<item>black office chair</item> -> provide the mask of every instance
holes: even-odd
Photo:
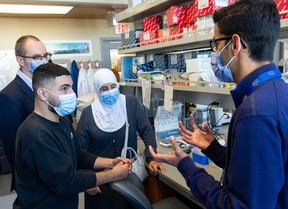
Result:
[[[145,194],[145,189],[143,184],[139,178],[133,173],[131,173],[128,177],[127,179],[110,183],[109,185],[113,190],[117,192],[125,198],[133,205],[135,209],[176,209],[174,208],[181,209],[190,209],[185,204],[178,199],[174,197],[172,197],[166,198],[157,202],[152,205],[150,201],[148,199]]]

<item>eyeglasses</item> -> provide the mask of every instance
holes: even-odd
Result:
[[[39,61],[43,60],[43,58],[46,60],[50,60],[52,55],[51,53],[47,53],[42,56],[40,55],[30,56],[20,56],[24,58],[29,58],[34,60],[35,61]]]
[[[224,37],[216,39],[210,40],[209,43],[212,51],[215,52],[217,51],[218,46],[217,41],[225,40],[229,40],[233,38],[231,36],[229,37]]]

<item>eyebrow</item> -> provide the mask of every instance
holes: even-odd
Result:
[[[70,87],[72,86],[68,84],[64,84],[62,85],[58,88],[66,87]]]

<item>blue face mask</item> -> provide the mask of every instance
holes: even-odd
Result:
[[[43,64],[47,64],[48,62],[47,60],[43,59],[38,61],[33,60],[29,62],[30,64],[30,69],[29,69],[24,65],[23,65],[25,69],[31,73],[32,74],[34,73],[35,69],[39,66]]]
[[[63,95],[58,95],[46,89],[45,90],[59,97],[60,102],[59,106],[55,107],[46,101],[46,102],[49,106],[53,107],[57,114],[62,117],[71,114],[76,109],[77,103],[77,98],[75,93]]]
[[[29,71],[32,75],[34,73],[35,69],[39,66],[43,64],[47,64],[49,62],[47,60],[43,59],[38,61],[33,60],[29,62],[30,64],[30,69]]]
[[[231,70],[228,65],[229,65],[234,58],[233,56],[230,61],[224,66],[222,64],[220,56],[221,52],[228,46],[231,41],[229,41],[224,48],[220,51],[218,51],[214,53],[212,53],[211,61],[211,65],[214,73],[217,78],[222,82],[234,83],[235,82],[233,76],[231,72]]]
[[[100,94],[101,101],[108,105],[114,105],[117,101],[119,97],[120,93],[118,88],[114,88],[114,89],[104,92]]]

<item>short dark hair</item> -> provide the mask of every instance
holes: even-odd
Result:
[[[67,69],[60,65],[52,63],[46,63],[48,64],[43,64],[36,68],[36,69],[33,74],[32,80],[32,84],[34,92],[36,92],[38,87],[46,87],[50,81],[55,80],[55,78],[64,75],[70,75],[70,73]]]
[[[250,54],[250,58],[256,61],[272,61],[276,42],[279,36],[280,28],[280,19],[279,12],[275,3],[274,0],[240,0],[229,6],[214,12],[213,16],[213,20],[215,24],[217,24],[220,33],[226,36],[231,36],[234,34],[238,34],[243,40],[247,45]]]
[[[39,41],[41,40],[36,37],[32,35],[24,35],[26,36],[22,36],[16,41],[15,48],[15,55],[17,56],[21,56],[26,55],[26,50],[24,46],[25,46],[26,41],[30,39],[34,39],[35,41]]]

